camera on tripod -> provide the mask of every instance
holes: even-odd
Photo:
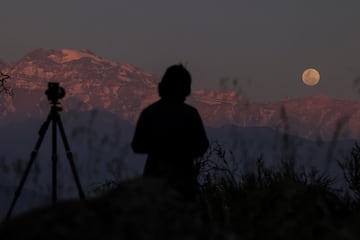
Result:
[[[58,159],[57,152],[57,132],[59,129],[61,138],[63,142],[66,153],[66,156],[69,162],[74,178],[76,184],[78,189],[80,199],[85,199],[85,195],[80,182],[78,174],[76,170],[75,165],[69,143],[66,137],[65,131],[60,116],[59,112],[63,109],[56,105],[60,103],[57,101],[65,96],[65,92],[64,88],[60,87],[59,83],[53,82],[48,82],[48,88],[45,92],[52,106],[47,118],[45,122],[41,126],[39,132],[39,137],[33,150],[30,156],[30,159],[25,169],[25,171],[15,192],[14,197],[7,214],[6,219],[9,219],[14,208],[17,200],[25,183],[26,179],[38,153],[43,140],[46,133],[50,125],[52,130],[52,154],[51,158],[52,162],[52,201],[54,204],[57,200],[57,189],[56,191],[57,183],[57,163]]]
[[[65,95],[65,89],[58,84],[60,83],[54,82],[48,82],[48,88],[45,92],[49,101],[54,104],[57,104],[59,99],[62,99]]]

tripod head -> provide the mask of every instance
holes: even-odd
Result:
[[[57,101],[65,96],[65,89],[62,87],[60,87],[59,83],[55,82],[48,82],[48,88],[45,92],[45,95],[46,93],[48,99],[53,106],[53,107],[60,103]]]
[[[51,103],[52,107],[51,105],[51,111],[54,112],[60,112],[64,109],[62,108],[63,107],[56,105],[60,103],[58,102],[56,103]]]

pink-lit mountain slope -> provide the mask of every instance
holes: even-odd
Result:
[[[66,89],[66,96],[62,101],[66,110],[81,110],[102,109],[114,113],[126,120],[135,123],[139,113],[144,107],[158,99],[157,90],[158,77],[143,71],[130,64],[123,64],[100,57],[89,51],[71,50],[52,50],[38,49],[26,55],[18,61],[12,64],[0,62],[1,71],[10,75],[11,79],[7,84],[14,89],[15,97],[9,97],[1,96],[0,109],[0,119],[8,119],[12,117],[42,117],[49,112],[49,105],[44,92],[49,81],[58,82]],[[358,138],[360,134],[360,103],[355,101],[337,100],[323,96],[319,96],[273,102],[249,102],[246,98],[229,91],[223,91],[193,90],[192,96],[187,101],[198,108],[207,126],[212,127],[219,127],[226,124],[231,124],[244,127],[251,126],[258,126],[275,128],[285,130],[303,137],[314,138],[331,139],[336,129],[340,126],[340,138]],[[348,120],[343,122],[344,116]]]

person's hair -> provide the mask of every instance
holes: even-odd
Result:
[[[187,69],[181,64],[173,65],[168,67],[158,86],[159,96],[164,99],[184,101],[186,97],[190,95],[191,91],[191,76]]]

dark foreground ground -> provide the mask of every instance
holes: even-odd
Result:
[[[201,193],[196,201],[185,201],[180,194],[160,180],[143,178],[137,178],[108,185],[106,183],[97,188],[97,197],[86,200],[77,200],[67,201],[29,211],[13,217],[8,221],[2,223],[0,227],[0,239],[137,239],[157,240],[162,239],[216,239],[277,240],[288,239],[301,240],[305,239],[328,240],[360,240],[360,146],[356,145],[347,160],[340,163],[347,184],[346,189],[338,189],[333,179],[314,169],[295,170],[292,159],[284,160],[278,169],[267,169],[260,157],[257,161],[257,166],[254,171],[236,175],[220,148],[217,152],[221,159],[214,164],[206,158],[199,162]]]
[[[198,202],[184,202],[179,194],[161,182],[153,179],[137,179],[121,183],[113,190],[107,192],[100,197],[89,200],[77,200],[64,202],[25,213],[14,217],[9,221],[2,224],[0,234],[2,240],[9,239],[155,239],[228,239],[231,235],[210,222],[208,218],[204,215],[205,211]]]
[[[15,216],[10,221],[2,223],[0,233],[1,239],[328,239],[360,239],[360,230],[358,226],[360,219],[360,211],[356,201],[347,200],[330,191],[324,184],[307,184],[285,177],[276,182],[261,186],[259,181],[250,175],[243,179],[242,185],[236,185],[230,181],[221,180],[215,184],[208,184],[204,186],[201,199],[196,202],[185,202],[178,193],[158,180],[140,178],[120,183],[115,189],[107,191],[99,197],[84,201],[78,200],[62,202],[55,205],[33,210],[21,215]]]

